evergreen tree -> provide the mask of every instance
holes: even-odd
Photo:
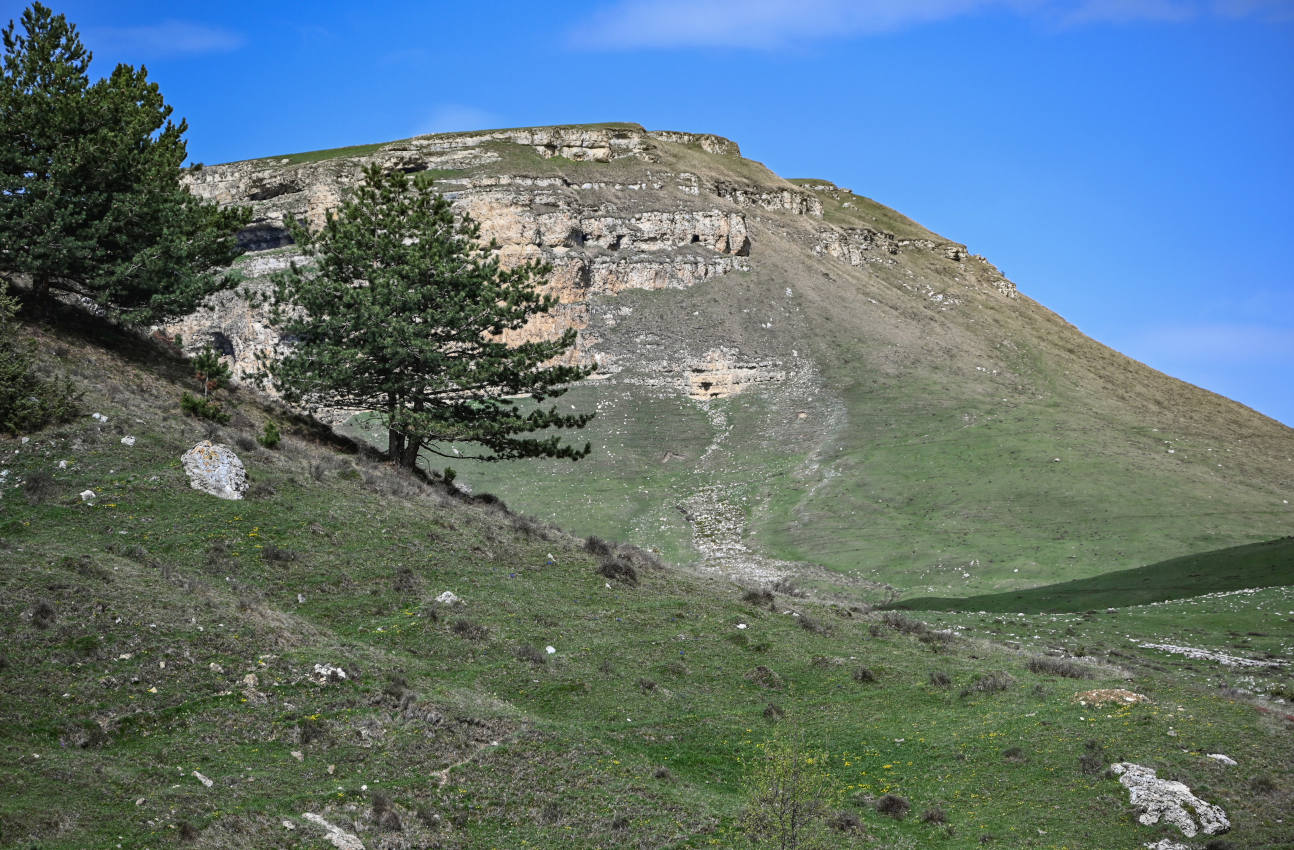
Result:
[[[52,291],[87,296],[128,322],[138,324],[158,322],[190,312],[209,294],[234,283],[216,272],[240,254],[233,234],[250,218],[248,210],[222,210],[191,195],[181,183],[181,166],[186,156],[186,121],[174,124],[156,84],[148,82],[146,69],[119,64],[110,76],[91,84],[87,73],[92,55],[83,45],[74,25],[37,2],[22,13],[23,35],[11,20],[3,32],[3,65],[0,80],[0,276],[12,282],[27,277],[39,303],[48,306]]]
[[[499,335],[523,327],[531,316],[549,311],[557,301],[536,291],[536,282],[551,269],[533,261],[506,270],[499,265],[497,243],[480,243],[478,224],[466,215],[456,216],[449,202],[426,182],[371,166],[351,199],[313,235],[298,221],[288,221],[293,238],[313,262],[305,268],[294,265],[276,280],[271,316],[291,348],[280,360],[263,363],[277,390],[291,403],[375,411],[388,432],[388,454],[400,467],[413,468],[422,449],[448,458],[446,442],[472,442],[485,448],[474,459],[493,460],[539,456],[578,459],[590,452],[563,444],[560,435],[520,436],[537,431],[583,427],[592,414],[563,414],[539,405],[592,372],[592,367],[546,365],[573,346],[576,332],[569,328],[560,338],[506,345]]]

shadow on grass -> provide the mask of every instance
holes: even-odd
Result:
[[[1180,557],[1137,568],[1108,573],[1098,576],[1023,590],[961,598],[926,597],[901,600],[885,607],[909,610],[974,611],[1023,613],[1060,613],[1136,605],[1253,587],[1277,586],[1294,584],[1294,536]]]

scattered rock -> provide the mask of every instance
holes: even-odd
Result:
[[[545,652],[548,654],[555,654],[556,650],[554,646],[548,645],[545,648]]]
[[[93,490],[88,489],[81,492],[80,497],[82,501],[88,503],[93,502],[96,497],[96,495]]]
[[[348,677],[344,669],[338,666],[330,664],[315,664],[311,676],[318,684],[325,684],[345,681]]]
[[[1190,846],[1182,843],[1175,842],[1170,839],[1165,838],[1158,841],[1144,844],[1148,850],[1191,850]]]
[[[212,787],[214,783],[212,780],[196,770],[194,770],[191,775],[208,788]]]
[[[98,412],[96,412],[91,414],[91,418],[101,423],[102,424],[106,424],[109,418]]]
[[[1207,757],[1228,766],[1236,766],[1237,762],[1227,755],[1219,753],[1207,754]]]
[[[1110,688],[1108,689],[1095,689],[1081,692],[1074,694],[1074,701],[1084,706],[1092,706],[1099,707],[1109,704],[1122,704],[1126,705],[1151,702],[1146,696],[1132,691],[1120,688]]]
[[[121,438],[121,444],[129,447],[133,447],[137,439],[133,436],[128,435]]]
[[[248,487],[245,469],[240,459],[229,446],[204,440],[196,445],[182,456],[182,464],[193,488],[220,498],[232,500],[242,499]]]
[[[307,812],[302,815],[304,819],[321,827],[327,832],[326,838],[338,850],[365,850],[364,845],[356,835],[344,831],[330,823],[321,816],[317,814]]]
[[[1154,769],[1133,763],[1121,762],[1111,765],[1111,769],[1129,791],[1131,804],[1140,811],[1139,822],[1148,826],[1164,821],[1179,828],[1186,837],[1193,837],[1199,832],[1211,835],[1227,831],[1231,824],[1222,809],[1195,796],[1184,783],[1158,778]],[[1194,818],[1188,809],[1195,812]]]
[[[435,602],[446,605],[456,605],[462,603],[462,599],[452,592],[453,591],[446,590],[436,597]]]

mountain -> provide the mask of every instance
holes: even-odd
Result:
[[[581,334],[572,358],[599,365],[595,377],[560,400],[599,414],[587,431],[595,452],[579,464],[537,461],[457,468],[460,481],[573,531],[635,541],[677,561],[754,582],[784,581],[878,601],[904,596],[970,596],[1073,580],[1282,536],[1294,525],[1294,430],[1234,402],[1168,377],[1097,343],[1022,292],[985,258],[866,197],[822,179],[784,179],[741,155],[736,143],[713,135],[645,130],[632,123],[459,133],[211,166],[189,173],[190,189],[202,197],[255,208],[239,266],[253,291],[296,256],[281,221],[290,213],[317,225],[370,163],[426,174],[501,243],[504,260],[544,258],[554,269],[549,286],[563,306],[524,332],[543,335],[573,325]],[[192,349],[212,340],[244,369],[279,340],[264,318],[230,293],[171,328]],[[356,437],[368,434],[365,416],[334,410],[330,419]]]

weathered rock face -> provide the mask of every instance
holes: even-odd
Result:
[[[564,359],[619,371],[627,358],[607,346],[616,317],[593,329],[590,307],[632,292],[692,288],[760,264],[760,232],[777,231],[819,254],[854,266],[895,265],[906,251],[944,264],[970,286],[1013,298],[1015,288],[982,258],[967,257],[965,246],[922,239],[905,239],[876,228],[826,224],[818,187],[794,185],[741,158],[737,144],[715,135],[643,130],[635,125],[531,128],[418,137],[375,147],[359,155],[325,156],[298,162],[291,157],[241,162],[195,170],[186,177],[191,191],[207,200],[252,206],[253,221],[239,236],[248,252],[238,264],[250,292],[266,292],[271,275],[302,259],[283,224],[289,216],[317,229],[360,180],[365,165],[435,174],[438,188],[481,223],[483,238],[497,240],[504,265],[539,259],[553,266],[545,289],[560,302],[557,309],[504,338],[515,342],[552,336],[572,327],[580,332],[576,346]],[[236,380],[256,372],[258,355],[280,353],[283,344],[263,309],[252,307],[234,293],[223,293],[189,317],[165,327],[193,352],[210,343],[232,359]],[[722,398],[757,384],[774,384],[786,378],[775,357],[741,349],[733,340],[715,341],[701,347],[684,347],[661,375],[674,391],[697,400]],[[902,287],[947,309],[960,303],[954,295],[916,278]]]
[[[248,484],[244,467],[240,459],[229,446],[202,440],[182,456],[182,464],[193,488],[223,499],[240,500],[246,492]]]
[[[1224,811],[1219,807],[1201,800],[1184,783],[1158,778],[1154,769],[1133,763],[1122,762],[1111,765],[1111,769],[1129,791],[1131,804],[1140,811],[1139,820],[1143,825],[1153,825],[1162,821],[1178,827],[1186,837],[1193,837],[1199,832],[1210,835],[1230,830],[1230,823]]]

